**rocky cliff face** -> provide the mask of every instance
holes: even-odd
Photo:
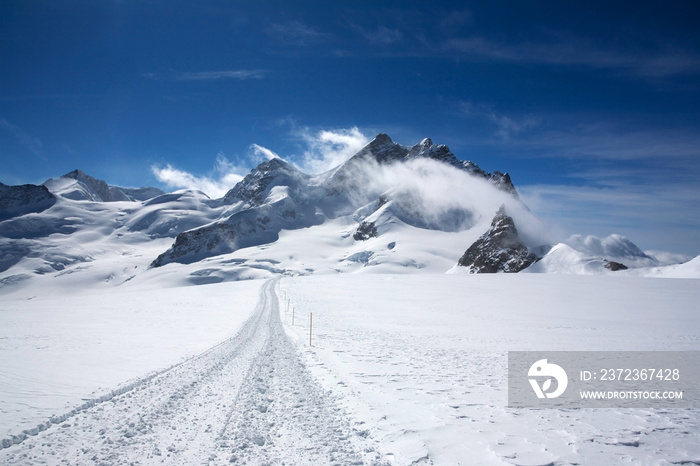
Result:
[[[56,202],[56,198],[46,187],[28,184],[17,186],[8,186],[0,183],[0,221],[2,221],[16,216],[31,213],[41,212],[50,207]]]
[[[489,230],[470,246],[458,262],[459,266],[468,267],[471,273],[495,273],[499,272],[516,273],[530,266],[537,258],[521,241],[512,218],[506,215],[505,210],[502,206],[493,219]]]

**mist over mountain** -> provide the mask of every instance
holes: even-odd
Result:
[[[510,176],[504,172],[486,172],[474,162],[458,159],[447,146],[425,139],[410,147],[393,142],[387,134],[380,134],[359,151],[334,169],[317,175],[310,175],[277,156],[258,165],[222,197],[214,200],[200,191],[182,190],[167,194],[156,188],[127,188],[112,186],[77,169],[40,186],[0,186],[0,286],[6,291],[18,290],[26,280],[52,276],[57,286],[65,276],[77,274],[91,283],[118,284],[133,280],[144,280],[161,273],[174,273],[193,284],[284,275],[338,273],[453,273],[460,268],[475,273],[510,272],[585,273],[622,273],[617,264],[631,268],[624,273],[644,273],[652,267],[659,274],[661,264],[621,235],[602,238],[574,235],[563,244],[554,244],[548,229],[523,203]]]

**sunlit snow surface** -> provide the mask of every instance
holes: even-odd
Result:
[[[552,410],[507,409],[507,351],[512,350],[700,350],[700,291],[697,281],[618,277],[524,274],[467,276],[379,276],[308,277],[282,280],[294,313],[295,325],[291,327],[291,311],[284,316],[290,334],[307,346],[309,312],[313,312],[313,348],[303,347],[303,353],[313,371],[329,390],[339,393],[347,407],[365,422],[369,434],[379,440],[385,454],[399,465],[420,462],[439,464],[696,464],[700,459],[700,414],[697,410],[585,409]]]
[[[225,287],[186,287],[102,293],[79,292],[57,297],[0,301],[0,352],[2,359],[0,370],[0,439],[35,426],[55,415],[60,416],[81,404],[83,399],[90,399],[107,394],[118,387],[179,362],[184,358],[203,352],[236,332],[249,316],[257,301],[261,281],[247,281],[229,284]]]
[[[282,278],[278,290],[281,318],[301,357],[320,384],[336,398],[357,431],[372,441],[385,459],[396,464],[521,464],[697,464],[700,460],[700,414],[697,410],[607,409],[532,410],[507,408],[507,351],[512,350],[700,350],[700,290],[696,280],[633,277],[535,274],[451,275],[340,274]],[[104,287],[60,294],[58,288],[32,289],[33,300],[11,295],[0,301],[0,380],[1,438],[37,424],[95,397],[203,351],[237,332],[257,303],[262,280],[193,286],[175,278],[193,267],[165,268],[148,280],[128,282],[122,287]],[[313,311],[313,346],[308,346],[309,315]],[[0,450],[0,457],[11,452],[22,445]]]

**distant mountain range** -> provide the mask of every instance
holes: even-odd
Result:
[[[460,160],[446,147],[425,139],[410,148],[394,142],[385,134],[381,134],[342,165],[320,175],[309,175],[277,157],[260,164],[220,199],[212,199],[200,192],[183,190],[167,194],[156,188],[120,188],[76,170],[40,185],[0,186],[0,293],[19,289],[26,280],[54,277],[56,284],[74,277],[93,277],[86,282],[119,284],[169,273],[180,274],[187,281],[198,284],[269,276],[274,274],[349,273],[484,273],[501,272],[665,274],[666,268],[627,239],[616,234],[605,238],[573,236],[564,243],[554,244],[545,225],[523,204],[508,173],[487,172],[471,161]],[[698,260],[670,268],[676,276],[696,276]]]

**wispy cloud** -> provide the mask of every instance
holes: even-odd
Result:
[[[313,130],[306,128],[297,131],[297,135],[302,141],[306,148],[301,158],[300,165],[301,169],[309,173],[321,173],[336,167],[343,163],[365,146],[369,142],[369,138],[362,133],[356,126],[348,129],[322,130]]]
[[[385,26],[381,26],[375,29],[366,29],[356,24],[355,28],[358,33],[368,42],[373,45],[384,46],[399,43],[403,41],[403,34],[398,28],[390,28]]]
[[[307,127],[298,127],[293,119],[284,119],[279,122],[280,126],[291,126],[290,136],[298,142],[302,150],[301,154],[293,154],[288,157],[282,157],[268,148],[255,144],[251,144],[252,158],[257,161],[280,158],[294,164],[301,170],[310,174],[319,174],[339,166],[362,149],[368,143],[370,139],[356,127],[333,129],[315,129]]]
[[[0,119],[0,129],[12,133],[19,143],[26,148],[33,154],[39,156],[43,155],[43,145],[41,139],[33,136],[29,134],[17,126],[4,119]]]
[[[265,73],[260,70],[228,70],[224,71],[215,71],[193,72],[181,72],[176,74],[176,79],[183,81],[199,81],[222,80],[232,79],[237,80],[256,79],[260,79],[264,77]]]
[[[700,70],[700,56],[693,52],[667,46],[660,47],[650,52],[649,50],[617,49],[613,47],[602,47],[585,38],[559,34],[546,41],[532,41],[515,44],[508,44],[491,40],[480,36],[459,37],[447,40],[442,46],[446,52],[454,52],[464,55],[486,58],[499,61],[574,66],[583,66],[591,68],[617,70],[645,77],[660,78],[683,74],[697,74]]]
[[[250,148],[252,152],[253,158],[259,161],[268,161],[276,158],[281,159],[281,157],[276,153],[269,149],[264,147],[257,144],[251,144]]]
[[[512,137],[524,131],[538,126],[539,122],[537,118],[530,116],[514,117],[499,113],[491,106],[469,102],[459,102],[459,111],[463,116],[472,117],[483,118],[487,120],[496,127],[496,135],[503,140],[508,140]]]
[[[262,70],[244,70],[198,71],[200,72],[181,72],[172,70],[167,73],[146,73],[141,76],[149,79],[158,80],[166,79],[181,81],[205,81],[236,80],[259,79],[265,78],[266,72]]]
[[[627,161],[645,159],[691,159],[698,160],[700,156],[700,134],[692,128],[627,127],[619,123],[578,121],[562,116],[560,122],[569,122],[554,128],[544,129],[528,141],[522,141],[523,146],[536,148],[542,156],[578,158],[590,158],[621,161]]]
[[[158,181],[165,184],[169,189],[186,189],[202,191],[212,198],[220,198],[237,183],[243,178],[243,174],[246,170],[230,162],[221,152],[217,157],[214,168],[213,173],[207,176],[195,175],[186,171],[178,169],[169,164],[164,167],[155,165],[151,166],[151,171]]]
[[[298,20],[294,20],[286,23],[274,23],[268,26],[265,31],[268,36],[283,44],[288,45],[302,46],[326,41],[332,38],[332,34],[323,32]]]

